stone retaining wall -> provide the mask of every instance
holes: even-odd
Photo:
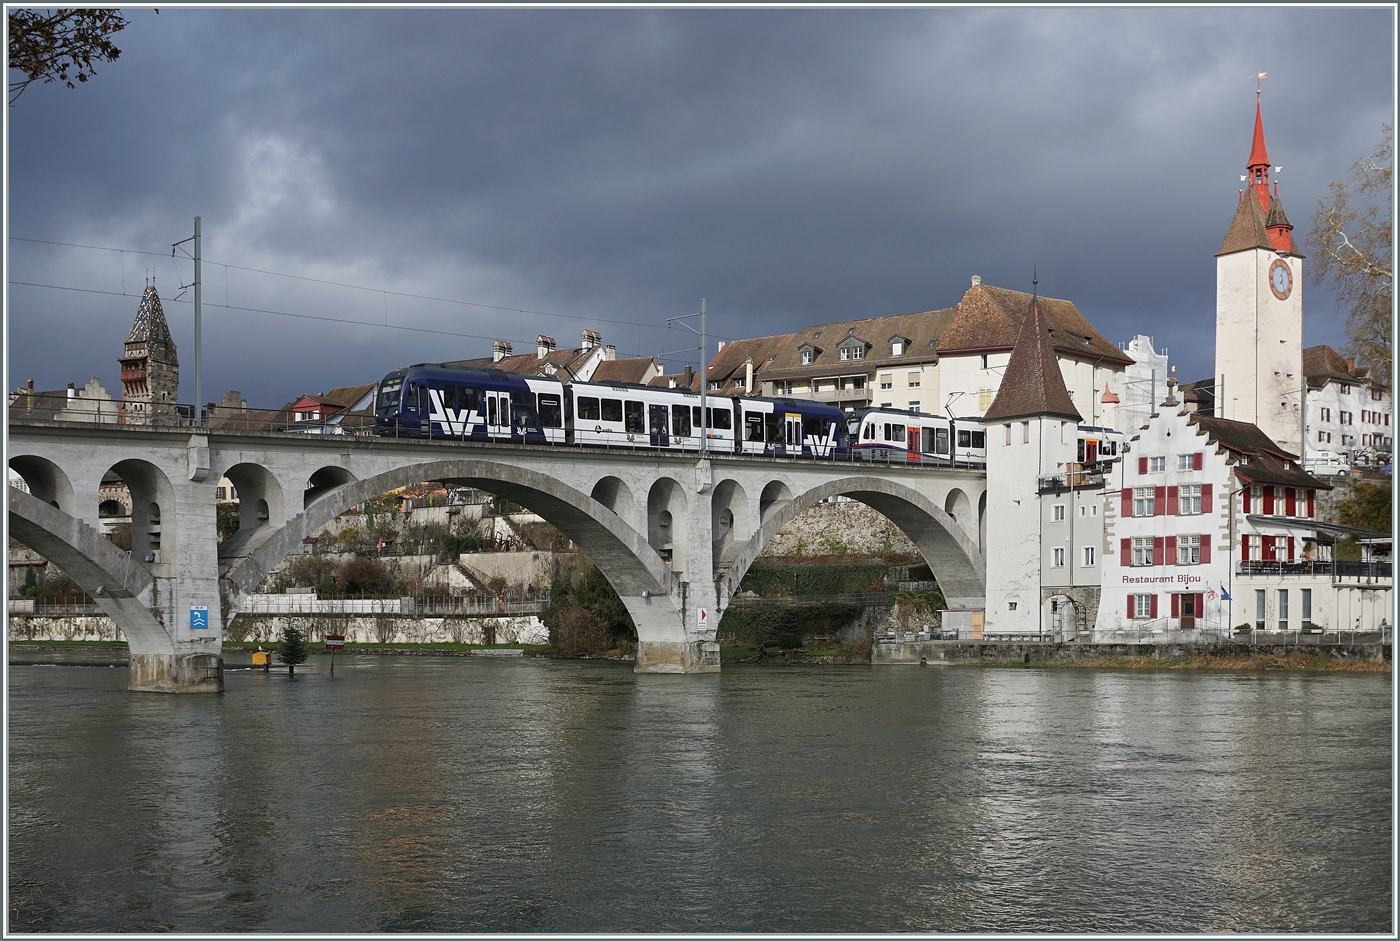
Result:
[[[282,630],[290,623],[303,630],[309,642],[322,643],[326,634],[342,634],[348,643],[501,643],[548,644],[548,632],[537,616],[501,617],[436,617],[411,618],[369,615],[240,615],[232,622],[225,638],[230,641],[265,643],[279,641]],[[118,641],[125,640],[111,620],[105,616],[35,617],[9,617],[7,641]]]

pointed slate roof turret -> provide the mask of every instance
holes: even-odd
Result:
[[[984,421],[1003,421],[1034,417],[1055,417],[1078,422],[1082,420],[1069,395],[1054,352],[1037,293],[1033,294],[995,399],[984,415]]]
[[[127,343],[144,342],[150,344],[165,344],[173,347],[172,339],[159,296],[154,285],[146,285]]]

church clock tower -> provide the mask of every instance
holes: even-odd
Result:
[[[1271,163],[1266,151],[1261,103],[1257,94],[1253,139],[1237,210],[1217,254],[1217,298],[1215,370],[1216,416],[1254,424],[1285,449],[1299,454],[1302,441],[1303,370],[1302,301],[1303,257],[1292,237],[1292,229],[1278,195],[1278,181],[1270,181]]]

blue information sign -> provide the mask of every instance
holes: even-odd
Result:
[[[190,609],[190,630],[207,630],[209,627],[209,618],[207,606],[192,606]]]

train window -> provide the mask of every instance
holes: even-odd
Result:
[[[762,442],[764,438],[764,423],[762,413],[749,411],[744,413],[745,423],[745,440],[751,442]]]
[[[765,439],[767,444],[781,444],[784,439],[784,415],[775,413],[765,415]]]
[[[667,415],[667,406],[663,405],[651,405],[648,411],[650,422],[650,434],[655,435],[664,435],[668,432],[666,431]]]
[[[804,438],[814,438],[818,440],[826,439],[831,424],[828,420],[820,418],[807,418],[803,420],[803,432]]]
[[[644,423],[645,409],[644,403],[629,400],[624,403],[624,429],[627,434],[640,434],[645,433]]]
[[[672,426],[671,435],[677,437],[688,437],[691,433],[691,418],[690,407],[683,405],[671,405]]]
[[[957,435],[957,447],[962,448],[968,448],[972,446],[972,433],[967,430],[958,430]]]
[[[538,397],[538,409],[541,426],[545,428],[562,428],[562,409],[559,395],[541,394]]]
[[[701,424],[702,421],[701,416],[701,410],[699,406],[692,406],[692,420],[693,426],[698,428]]]
[[[875,439],[876,427],[873,422],[865,425],[863,440],[872,441]]]
[[[935,430],[935,453],[941,454],[945,455],[949,453],[949,430],[945,428],[939,428]]]
[[[537,419],[535,403],[535,393],[528,391],[516,391],[511,393],[512,409],[514,416],[514,425],[518,428],[527,428],[534,427],[537,423]]]
[[[904,442],[906,439],[906,429],[904,425],[900,424],[894,424],[890,426],[890,435],[888,439],[893,442]]]
[[[494,426],[498,424],[498,396],[490,396],[488,399],[488,424]]]
[[[601,418],[599,398],[594,397],[580,397],[577,401],[578,419],[583,420],[597,421]]]
[[[479,389],[472,387],[456,387],[456,408],[464,410],[480,410],[482,395]]]
[[[397,409],[402,389],[402,377],[397,377],[382,382],[376,402],[376,410],[380,412],[391,412]]]
[[[985,432],[979,431],[973,431],[971,434],[972,441],[971,446],[975,449],[985,448]]]
[[[713,430],[730,430],[732,427],[732,412],[727,409],[722,409],[708,408],[707,412],[709,420],[709,428]]]
[[[620,422],[623,420],[623,402],[619,399],[613,399],[605,398],[601,400],[601,421]]]
[[[935,449],[935,445],[937,429],[929,427],[924,427],[920,439],[921,449],[923,453],[936,453]]]

